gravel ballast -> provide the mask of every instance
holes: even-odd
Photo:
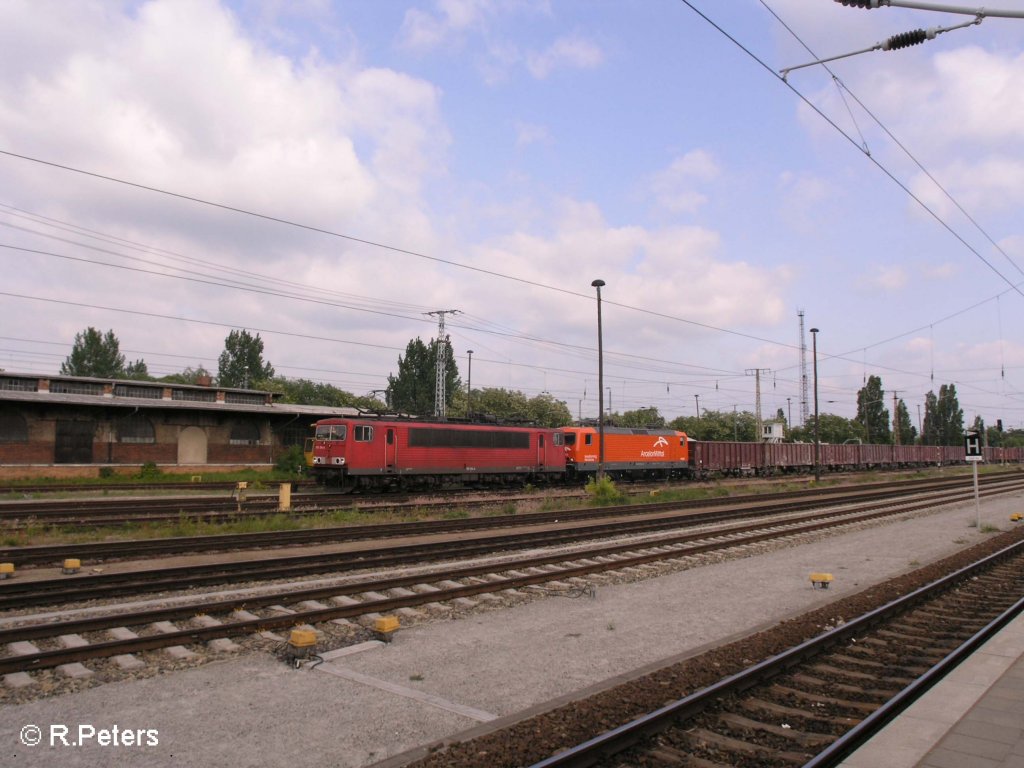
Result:
[[[484,601],[455,620],[428,621],[399,631],[391,644],[340,657],[322,665],[349,675],[344,677],[317,669],[294,670],[267,654],[226,655],[224,661],[161,676],[108,684],[77,693],[11,705],[9,694],[0,688],[0,753],[6,766],[219,766],[223,765],[362,766],[480,725],[487,716],[511,716],[556,698],[673,657],[685,656],[826,604],[992,537],[975,529],[973,503],[785,547],[765,554],[729,559],[643,581],[598,585],[596,598],[549,597],[508,608]],[[79,746],[70,746],[82,728],[111,733],[114,725],[120,730],[155,731],[157,744],[132,745],[100,746],[98,734]],[[982,523],[1008,530],[1010,513],[1021,511],[1020,495],[982,502]],[[836,577],[831,589],[813,589],[807,577],[811,571],[829,571]],[[32,748],[20,742],[23,727],[39,726],[43,743]],[[50,737],[67,725],[69,747]]]

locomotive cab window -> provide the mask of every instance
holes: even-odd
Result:
[[[358,442],[371,442],[373,439],[373,427],[368,425],[358,425],[354,427],[354,440]]]
[[[564,437],[563,433],[555,432],[553,436],[552,444],[555,446],[559,446],[564,444]]]
[[[593,441],[593,435],[591,434],[586,434],[584,444],[587,445],[592,445]]]
[[[347,433],[347,425],[343,424],[335,424],[331,425],[320,425],[316,427],[315,439],[320,440],[326,440],[345,441]]]
[[[576,433],[566,433],[561,437],[563,437],[565,445],[570,446],[575,445],[576,441]]]

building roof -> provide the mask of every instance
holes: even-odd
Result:
[[[259,390],[132,380],[46,375],[0,371],[0,403],[64,405],[82,407],[111,407],[141,409],[195,410],[257,414],[268,416],[306,416],[312,418],[358,415],[358,408],[293,404],[274,402],[281,394]]]

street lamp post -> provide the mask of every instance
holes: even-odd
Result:
[[[601,306],[601,289],[606,283],[600,279],[595,279],[591,285],[596,288],[597,304],[598,334],[599,392],[599,447],[597,479],[602,480],[604,476],[604,396],[603,373],[603,336]]]
[[[819,328],[811,328],[813,352],[814,403],[814,414],[815,418],[814,431],[815,438],[814,457],[814,466],[815,480],[820,482],[820,442],[819,419],[818,384],[818,367],[816,347],[816,341]]]
[[[468,358],[467,405],[467,418],[472,422],[471,399],[472,395],[471,384],[472,360],[473,350],[467,350]]]

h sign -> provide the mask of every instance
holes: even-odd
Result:
[[[966,456],[967,460],[980,460],[982,457],[981,437],[976,433],[970,433],[965,436],[964,443]]]

